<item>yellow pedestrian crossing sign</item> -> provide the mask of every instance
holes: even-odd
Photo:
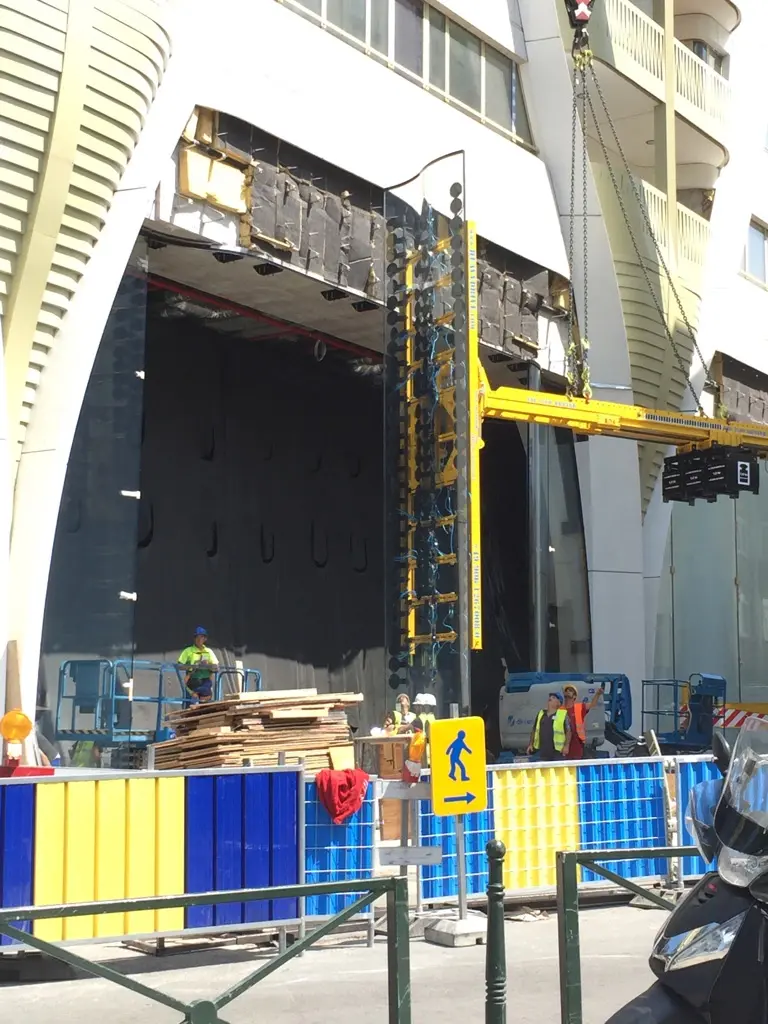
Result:
[[[429,733],[433,814],[446,816],[486,810],[488,804],[487,791],[487,770],[484,720],[479,717],[435,720],[431,723]]]

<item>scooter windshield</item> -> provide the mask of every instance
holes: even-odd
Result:
[[[715,811],[723,791],[724,781],[721,777],[701,782],[692,787],[685,821],[686,827],[695,840],[703,859],[709,864],[716,856],[720,845],[714,827]]]
[[[714,828],[720,842],[731,850],[752,856],[763,856],[768,854],[768,721],[750,716],[740,730],[733,752],[723,791],[715,812]]]

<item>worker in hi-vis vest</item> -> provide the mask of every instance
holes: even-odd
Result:
[[[535,760],[548,761],[561,760],[568,756],[571,738],[571,728],[568,715],[563,706],[563,695],[558,692],[553,692],[548,695],[547,708],[539,712],[536,717],[527,751]]]
[[[391,714],[395,730],[399,729],[402,725],[408,725],[414,720],[415,716],[410,709],[410,699],[406,693],[400,693],[397,697],[394,711]]]
[[[570,760],[583,758],[586,739],[586,716],[597,704],[600,697],[604,692],[604,687],[600,687],[595,693],[590,701],[578,702],[578,692],[575,686],[568,683],[563,689],[565,699],[564,704],[571,728],[571,739],[568,754]]]
[[[191,695],[201,702],[206,702],[212,699],[215,672],[218,667],[218,660],[215,654],[207,645],[208,636],[205,627],[197,626],[194,632],[194,642],[181,652],[177,664],[184,673],[184,684]]]

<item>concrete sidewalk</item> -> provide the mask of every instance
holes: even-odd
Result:
[[[231,1024],[249,1024],[265,1020],[299,1021],[305,1024],[387,1024],[386,940],[381,939],[373,950],[360,945],[317,949],[291,962],[227,1007],[223,1017]],[[619,1007],[653,982],[646,962],[655,933],[666,916],[663,912],[623,907],[581,911],[581,930],[585,1024],[601,1024]],[[178,1022],[180,1014],[100,979],[85,979],[0,987],[1,1020],[37,1024],[169,1024]],[[484,1019],[484,947],[445,949],[416,940],[411,943],[413,1024],[480,1024]],[[153,987],[185,1000],[212,998],[252,970],[262,957],[244,946],[157,958],[128,954],[118,945],[80,947],[83,956],[103,961]],[[508,973],[508,1024],[556,1024],[559,1020],[559,981],[556,919],[553,913],[545,921],[506,923]]]

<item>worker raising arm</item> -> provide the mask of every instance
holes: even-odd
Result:
[[[190,693],[201,702],[211,701],[213,689],[213,675],[218,664],[216,656],[207,645],[207,630],[200,626],[195,628],[193,644],[184,649],[179,656],[178,663],[179,667],[185,671],[185,685]]]
[[[598,688],[590,701],[579,702],[577,689],[573,684],[567,684],[563,689],[565,700],[565,709],[567,713],[571,730],[571,736],[568,754],[569,759],[583,759],[586,737],[586,716],[597,704],[604,691],[603,687]]]

